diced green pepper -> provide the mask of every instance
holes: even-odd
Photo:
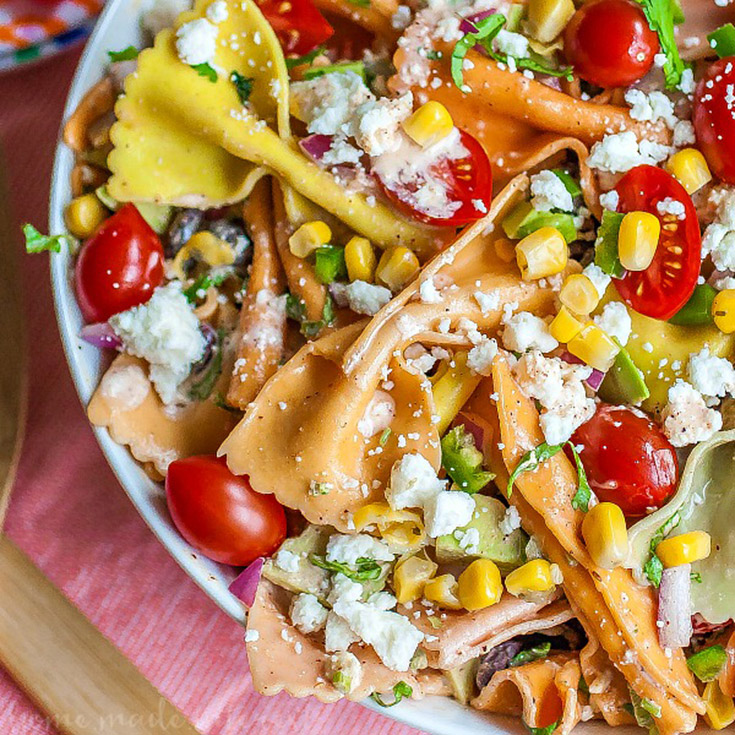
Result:
[[[315,273],[318,279],[321,283],[328,284],[333,282],[338,279],[347,277],[347,273],[345,261],[344,248],[330,245],[319,247],[315,253]]]
[[[595,244],[595,263],[605,273],[615,278],[621,278],[625,272],[618,255],[618,237],[621,224],[624,214],[605,210],[599,227]]]
[[[459,425],[446,433],[441,440],[442,456],[442,465],[460,490],[473,494],[481,490],[494,479],[494,473],[482,470],[483,454],[476,448],[473,437],[465,428],[464,425]]]

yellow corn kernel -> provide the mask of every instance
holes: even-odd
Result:
[[[426,599],[446,609],[458,610],[462,608],[462,605],[457,597],[458,587],[457,581],[453,575],[449,574],[444,574],[430,580],[425,584],[423,594]]]
[[[186,275],[184,267],[188,260],[193,257],[213,267],[230,265],[234,262],[236,255],[231,244],[219,238],[209,231],[201,231],[194,234],[179,251],[173,259],[172,268],[178,278],[185,281]]]
[[[735,332],[735,290],[731,289],[724,289],[715,296],[712,306],[712,315],[715,324],[720,331],[726,334],[730,334]]]
[[[639,211],[626,213],[621,222],[618,239],[618,249],[620,262],[625,269],[631,271],[643,271],[649,267],[654,257],[659,241],[661,226],[657,217],[651,213]]]
[[[515,250],[515,243],[507,238],[500,237],[493,242],[496,254],[504,263],[510,263],[514,261],[516,257]]]
[[[534,559],[509,573],[506,578],[505,585],[509,593],[517,597],[538,593],[548,592],[556,586],[554,579],[554,571],[551,564],[546,559]]]
[[[64,215],[66,225],[71,234],[80,239],[86,239],[94,233],[107,216],[107,210],[95,194],[91,193],[73,199],[66,208]]]
[[[699,150],[692,148],[685,148],[672,155],[668,160],[665,166],[666,170],[676,178],[690,195],[699,190],[713,178],[703,154]]]
[[[432,389],[436,415],[440,417],[436,427],[440,437],[442,436],[462,407],[470,397],[481,380],[482,376],[472,371],[467,365],[468,352],[457,352],[454,356],[446,371],[433,385]]]
[[[363,237],[355,236],[346,243],[344,254],[349,280],[354,281],[359,280],[367,282],[372,282],[374,277],[377,261],[373,248],[369,240]]]
[[[705,719],[708,725],[715,730],[721,730],[735,722],[735,705],[733,698],[723,693],[717,680],[706,683],[702,697],[705,703],[706,708]]]
[[[369,526],[375,526],[383,539],[393,548],[404,552],[414,550],[423,545],[425,538],[425,531],[423,521],[418,513],[408,510],[393,510],[387,502],[375,502],[359,508],[353,515],[353,522],[358,533]]]
[[[402,123],[403,131],[421,147],[427,147],[438,142],[447,136],[453,129],[454,123],[449,112],[443,104],[432,100],[422,105],[407,119]]]
[[[567,343],[577,335],[584,326],[565,306],[561,306],[558,313],[549,325],[549,329],[552,336],[560,343]]]
[[[402,246],[387,249],[381,256],[375,274],[376,280],[388,287],[391,291],[396,292],[403,288],[416,274],[419,270],[420,265],[416,254],[407,248]]]
[[[569,352],[579,358],[587,365],[600,371],[605,372],[611,367],[620,349],[605,332],[592,322],[588,322],[577,335],[572,338],[566,345]]]
[[[289,237],[289,248],[292,254],[300,258],[306,258],[314,251],[330,242],[332,237],[332,233],[330,228],[324,221],[312,221],[303,224]]]
[[[575,7],[572,0],[530,0],[528,6],[528,28],[531,36],[542,43],[548,43],[554,40],[563,30],[575,12]]]
[[[663,540],[656,546],[656,554],[666,568],[677,566],[702,560],[708,557],[711,552],[711,537],[706,531],[691,531]]]
[[[596,564],[606,569],[612,569],[618,566],[626,559],[628,552],[628,535],[626,523],[622,510],[616,504],[608,502],[601,502],[589,509],[582,522],[582,534],[588,551],[591,557]]]
[[[546,226],[539,229],[522,239],[516,246],[516,259],[523,278],[527,281],[536,280],[559,273],[566,267],[568,260],[568,248],[564,238],[557,228]]]
[[[580,314],[590,314],[598,305],[600,297],[596,287],[589,277],[583,274],[574,274],[567,277],[562,286],[559,296],[561,303],[573,312]]]
[[[458,580],[458,591],[459,599],[463,607],[470,611],[483,609],[497,603],[502,596],[503,586],[500,572],[496,564],[490,559],[481,558],[474,561],[463,571]]]
[[[393,575],[393,582],[396,599],[402,604],[419,599],[423,595],[425,584],[434,577],[438,568],[436,563],[421,556],[411,556],[397,563]]]

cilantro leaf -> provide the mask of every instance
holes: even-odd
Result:
[[[394,702],[386,702],[382,699],[381,695],[375,692],[370,697],[378,704],[383,707],[390,707],[396,705],[404,698],[411,697],[413,691],[411,686],[403,681],[399,681],[393,688]]]
[[[511,497],[513,485],[518,477],[522,474],[529,471],[535,471],[542,464],[554,456],[563,449],[564,444],[553,445],[543,442],[535,448],[524,454],[509,477],[506,491],[507,497]]]
[[[466,91],[463,78],[463,62],[469,50],[480,42],[486,48],[491,45],[492,41],[499,32],[507,19],[501,14],[493,14],[475,22],[476,31],[467,33],[457,41],[451,55],[451,75],[456,86],[462,91]]]
[[[370,0],[349,0],[347,1],[356,6],[365,8],[370,7],[371,3]]]
[[[674,88],[680,83],[685,65],[679,54],[674,31],[675,21],[677,13],[675,3],[671,0],[636,0],[641,6],[651,29],[658,35],[662,53],[667,57],[663,69],[666,85],[670,89]]]
[[[645,698],[641,698],[638,694],[629,688],[631,700],[630,708],[624,708],[631,713],[640,727],[648,729],[650,735],[653,735],[657,730],[654,718],[659,718],[661,715],[661,707],[656,703]]]
[[[651,539],[649,548],[650,552],[649,558],[643,566],[643,571],[648,580],[655,587],[659,587],[663,571],[663,564],[655,552],[657,546],[666,536],[678,526],[681,520],[679,512],[677,511],[661,525]]]
[[[290,70],[300,65],[309,64],[318,56],[325,52],[325,46],[319,46],[308,53],[301,56],[285,59],[287,68]]]
[[[248,101],[251,95],[254,79],[246,77],[234,70],[230,73],[230,79],[236,90],[241,103],[245,105]]]
[[[111,62],[127,61],[136,59],[139,53],[138,49],[132,45],[129,46],[119,51],[109,51],[107,52]]]
[[[574,444],[570,441],[568,445],[571,449],[577,469],[578,479],[578,488],[571,502],[572,507],[576,510],[587,512],[589,508],[589,504],[591,497],[591,489],[589,485],[584,467]]]
[[[546,657],[550,651],[551,647],[551,641],[547,641],[537,645],[521,651],[512,658],[509,663],[510,667],[520,666],[540,659]]]
[[[63,235],[48,236],[41,234],[31,223],[27,223],[21,227],[26,241],[26,252],[32,254],[46,251],[55,252],[60,252],[62,243],[67,242],[67,238]]]
[[[222,284],[232,273],[228,271],[219,271],[221,272],[203,274],[190,286],[183,291],[184,295],[190,303],[195,303],[199,297],[211,287],[216,287]]]
[[[211,82],[215,84],[218,78],[217,73],[213,67],[208,63],[201,63],[203,64],[191,65],[191,68],[195,70],[200,76],[207,78]]]
[[[344,562],[329,561],[324,557],[316,555],[311,555],[310,558],[311,563],[320,568],[329,571],[340,573],[352,580],[359,581],[373,580],[379,578],[382,572],[381,566],[375,560],[362,557],[357,559],[354,568]]]

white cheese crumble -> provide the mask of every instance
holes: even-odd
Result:
[[[476,506],[474,499],[470,494],[458,490],[456,491],[443,491],[436,494],[424,507],[424,517],[427,534],[432,538],[451,533],[456,529],[467,525],[472,519]]]
[[[433,277],[429,277],[421,281],[419,288],[419,297],[421,302],[425,304],[433,304],[440,303],[442,300],[441,292],[436,287]]]
[[[300,563],[300,557],[296,554],[286,549],[280,549],[274,557],[275,565],[282,570],[288,572],[293,573],[298,572]]]
[[[711,355],[708,347],[704,347],[699,353],[694,353],[690,355],[688,366],[689,378],[694,389],[708,398],[722,398],[729,394],[735,394],[735,369],[730,361],[724,358]]]
[[[529,43],[527,38],[521,34],[501,29],[495,37],[493,45],[496,50],[511,57],[520,58],[526,58],[529,54]]]
[[[552,170],[546,170],[532,176],[530,186],[532,207],[538,211],[550,211],[555,208],[567,212],[573,211],[573,200],[571,195],[560,178]]]
[[[498,346],[495,339],[490,339],[483,337],[469,352],[467,358],[467,366],[472,370],[480,375],[487,376],[491,375],[492,364],[498,352]]]
[[[393,561],[394,556],[386,544],[380,540],[366,534],[345,535],[341,534],[334,534],[329,539],[326,550],[326,560],[332,562],[340,562],[354,567],[358,559],[363,558],[379,561]]]
[[[620,302],[610,302],[604,306],[601,313],[593,318],[594,323],[610,336],[616,338],[620,341],[621,345],[625,346],[629,340],[632,330],[632,323],[630,315],[625,305]]]
[[[590,263],[583,269],[582,273],[590,279],[594,286],[601,300],[603,298],[611,281],[611,277],[607,274],[603,272],[601,268],[594,263]]]
[[[205,18],[199,18],[182,25],[176,32],[176,47],[179,58],[183,63],[193,66],[201,64],[214,64],[218,28]]]
[[[484,292],[478,290],[474,292],[474,297],[483,315],[487,315],[489,313],[498,309],[500,305],[500,294],[498,291]]]
[[[206,11],[207,18],[213,23],[220,23],[227,20],[229,14],[227,4],[224,0],[216,0],[210,4]]]
[[[520,515],[515,507],[511,505],[506,509],[504,517],[501,520],[499,524],[499,529],[504,536],[508,536],[516,530],[521,527],[521,520]]]
[[[673,135],[673,145],[678,148],[690,146],[694,145],[696,142],[696,136],[694,126],[692,122],[687,120],[679,120],[674,128]]]
[[[390,290],[385,287],[359,280],[356,280],[346,285],[340,284],[332,284],[333,295],[337,301],[345,303],[356,313],[372,316],[391,300],[392,294]]]
[[[355,111],[354,136],[359,146],[367,153],[373,157],[396,152],[401,145],[402,139],[400,124],[411,114],[413,103],[413,97],[410,91],[397,98],[393,99],[385,97],[378,100],[365,102]]]
[[[326,623],[328,611],[319,601],[315,595],[308,593],[301,593],[294,598],[291,605],[290,616],[292,622],[300,632],[307,634],[315,632],[322,629]]]
[[[396,406],[395,401],[390,394],[382,390],[376,390],[367,405],[363,414],[357,425],[358,432],[365,438],[370,438],[382,432],[389,427],[392,422],[396,412]]]
[[[246,643],[256,642],[259,640],[260,636],[258,631],[253,629],[247,629],[245,635],[244,639]]]
[[[439,479],[431,464],[422,455],[415,453],[404,454],[393,466],[391,472],[390,485],[386,492],[386,499],[394,510],[400,510],[413,507],[423,507],[428,500],[446,487],[446,481]]]
[[[359,638],[351,629],[346,621],[341,618],[335,612],[331,611],[328,614],[325,627],[325,650],[329,652],[344,651],[348,649],[351,644],[357,642]]]
[[[599,200],[602,207],[607,210],[616,211],[619,203],[619,193],[613,189],[600,195]]]
[[[715,266],[720,271],[735,271],[735,189],[723,187],[715,190],[710,195],[710,202],[716,206],[716,218],[705,230],[702,240],[702,256],[710,255]]]
[[[191,305],[182,292],[180,283],[172,282],[155,290],[149,301],[113,316],[109,322],[114,331],[122,340],[126,351],[147,361],[150,365],[149,374],[150,379],[164,403],[172,403],[176,397],[179,385],[189,374],[192,365],[203,356],[207,344]]]
[[[703,397],[692,385],[678,378],[675,384],[668,390],[668,402],[662,413],[663,431],[674,447],[681,447],[705,441],[722,428],[722,416],[717,410],[707,407]]]
[[[623,173],[638,165],[644,164],[655,165],[667,158],[671,151],[670,147],[647,140],[638,141],[633,130],[607,135],[600,141],[594,144],[587,160],[587,165],[592,168],[613,173]]]
[[[536,349],[544,353],[552,351],[558,347],[558,342],[550,333],[547,323],[540,318],[529,312],[519,312],[507,318],[502,319],[505,326],[502,337],[503,345],[509,350],[522,353],[532,349]]]
[[[674,113],[674,103],[662,91],[654,91],[647,93],[635,88],[626,90],[625,97],[626,103],[631,106],[630,115],[633,119],[640,121],[655,122],[662,120],[672,130],[679,120]]]
[[[656,207],[659,214],[663,216],[670,215],[680,220],[685,219],[686,213],[685,204],[670,197],[667,197],[657,203]]]
[[[111,408],[113,412],[120,410],[125,411],[130,411],[140,406],[148,395],[151,388],[150,382],[143,369],[138,365],[127,365],[122,367],[113,365],[104,375],[100,384],[100,392],[103,397],[114,404]]]

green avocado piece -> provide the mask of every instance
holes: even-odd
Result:
[[[443,563],[470,556],[490,559],[496,563],[502,572],[508,572],[525,562],[525,548],[528,538],[520,528],[513,531],[505,537],[499,525],[505,516],[506,508],[497,498],[476,494],[474,498],[476,503],[476,508],[472,521],[466,526],[459,530],[465,532],[473,528],[480,534],[476,550],[470,553],[463,549],[454,534],[448,534],[437,538],[435,548],[437,560]]]
[[[643,374],[634,363],[627,350],[621,345],[617,339],[612,338],[620,348],[612,366],[601,383],[598,394],[603,401],[616,405],[631,404],[635,405],[645,400],[651,395],[646,383]]]
[[[143,218],[158,235],[163,234],[167,229],[173,210],[173,206],[158,204],[150,202],[139,202],[134,204]],[[108,208],[115,212],[119,207],[121,203],[110,195],[105,184],[95,190],[96,197]]]
[[[460,424],[447,432],[441,440],[442,458],[442,465],[448,474],[460,490],[472,494],[479,492],[495,478],[494,473],[483,470],[483,454],[477,449],[472,435],[467,432],[464,426]]]
[[[690,298],[682,308],[668,320],[672,324],[678,325],[693,326],[708,325],[713,323],[712,309],[712,305],[718,292],[715,288],[708,284],[701,284],[696,286]]]
[[[517,205],[502,222],[503,229],[508,237],[512,239],[521,239],[534,232],[542,227],[549,226],[557,228],[568,243],[577,239],[577,233],[573,216],[568,213],[538,211],[533,208],[528,200]]]
[[[316,526],[310,525],[298,536],[286,539],[278,550],[287,550],[299,557],[298,568],[294,571],[287,571],[282,569],[275,563],[274,558],[269,558],[265,561],[261,575],[278,586],[296,593],[312,593],[324,602],[329,589],[329,572],[318,567],[311,563],[309,559],[312,554],[324,555],[329,535],[328,533]]]
[[[454,698],[462,704],[466,705],[474,695],[476,686],[475,679],[478,666],[478,659],[472,659],[464,664],[449,670],[443,672],[451,688]]]

